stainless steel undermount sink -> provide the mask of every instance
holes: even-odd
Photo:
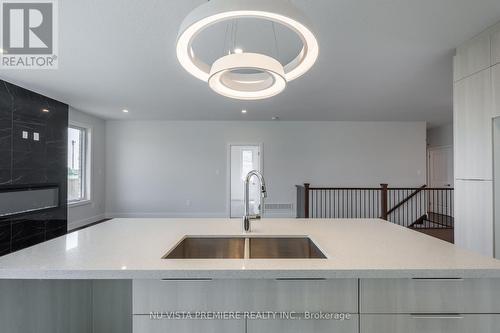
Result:
[[[326,259],[326,257],[320,249],[307,237],[205,237],[201,237],[187,236],[163,257],[163,259],[266,259]]]
[[[210,237],[186,237],[172,250],[163,257],[163,259],[243,259],[245,252],[245,238],[227,237],[214,238]]]
[[[325,259],[326,257],[316,245],[307,237],[275,237],[271,238],[265,237],[253,237],[249,239],[249,257],[256,259]]]

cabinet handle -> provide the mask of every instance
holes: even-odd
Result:
[[[465,280],[462,278],[412,278],[412,280],[416,281],[420,281],[425,282],[425,281],[442,282],[460,282]]]
[[[277,278],[274,280],[279,281],[324,281],[327,279],[323,278]]]
[[[465,318],[463,316],[458,314],[442,315],[422,315],[412,314],[411,317],[415,319],[439,319],[443,320],[454,319],[461,319]]]
[[[160,279],[163,281],[213,281],[213,279],[207,278],[191,278],[193,279],[188,278],[184,279],[180,278],[172,278],[170,279]]]

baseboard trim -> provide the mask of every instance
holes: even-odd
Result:
[[[296,216],[291,212],[286,211],[284,212],[265,212],[264,218],[295,218]]]
[[[101,220],[105,218],[105,214],[98,214],[100,215],[93,216],[88,218],[70,222],[68,222],[68,231],[84,227],[85,226],[96,222]]]
[[[168,212],[156,213],[120,213],[114,212],[116,213],[105,213],[105,218],[228,218],[227,212],[211,213],[177,213]],[[264,218],[294,218],[293,214],[289,212],[266,212]]]
[[[138,212],[140,213],[133,212],[135,213],[119,213],[116,212],[112,213],[105,213],[105,218],[227,218],[227,212],[213,213],[176,213],[168,212],[152,213]]]

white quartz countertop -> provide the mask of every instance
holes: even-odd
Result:
[[[0,279],[141,279],[216,278],[432,278],[500,277],[500,261],[484,257],[461,249],[456,246],[426,235],[378,219],[345,219],[317,220],[287,219],[265,219],[257,222],[253,221],[251,236],[308,236],[327,255],[327,259],[184,259],[167,260],[161,258],[185,236],[247,236],[242,232],[241,219],[163,219],[117,218],[5,256],[0,257]]]

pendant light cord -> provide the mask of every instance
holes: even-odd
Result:
[[[275,46],[276,56],[277,60],[281,62],[279,58],[279,50],[277,36],[275,27],[275,23],[271,21],[273,32],[275,42]]]
[[[223,51],[227,50],[228,55],[229,54],[233,53],[235,48],[237,35],[238,22],[233,19],[231,22],[226,25],[225,33],[224,36],[224,40]]]
[[[237,20],[233,20],[233,28],[232,45],[232,51],[233,53],[236,47],[236,43],[238,28],[238,22]]]

